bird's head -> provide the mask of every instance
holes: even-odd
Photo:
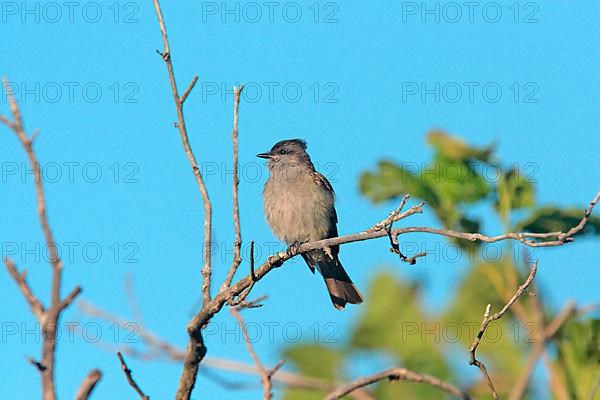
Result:
[[[265,153],[257,154],[257,157],[264,158],[269,160],[269,168],[272,169],[276,167],[289,167],[291,168],[304,166],[312,168],[312,164],[310,157],[306,151],[306,141],[299,139],[291,139],[278,142],[273,146],[269,152]]]

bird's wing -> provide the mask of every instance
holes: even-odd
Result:
[[[334,194],[334,190],[332,186],[325,176],[320,173],[316,171],[313,171],[312,174],[311,174],[316,184],[325,188],[332,193],[332,196]]]
[[[314,182],[319,186],[323,187],[327,192],[331,194],[332,197],[335,197],[334,189],[330,183],[325,176],[320,173],[314,170],[311,175],[312,175]],[[332,236],[337,236],[337,228],[335,228],[335,224],[338,222],[336,210],[334,206],[333,208],[333,214],[332,218],[333,226],[335,229],[335,234]]]
[[[335,197],[334,191],[332,186],[325,176],[315,170],[312,174],[313,179],[316,184],[324,188],[333,197]],[[336,211],[334,206],[332,206],[332,211],[328,235],[329,238],[338,236],[337,224],[338,220]],[[339,246],[333,246],[332,249],[336,257],[339,251]]]

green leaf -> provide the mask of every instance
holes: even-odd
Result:
[[[598,377],[598,373],[600,370],[600,319],[590,319],[588,320],[570,320],[561,328],[557,335],[556,340],[558,351],[557,364],[560,366],[566,381],[568,390],[572,398],[587,398],[592,391]]]
[[[477,173],[472,162],[466,161],[453,161],[443,157],[436,157],[432,165],[427,168],[429,170],[422,172],[423,180],[437,195],[443,201],[451,202],[453,204],[463,203],[467,204],[476,202],[485,198],[490,191],[489,185],[483,177]]]
[[[464,216],[459,220],[459,224],[462,232],[466,232],[470,233],[479,232],[480,226],[480,222],[477,220],[470,219]]]
[[[500,177],[496,190],[497,197],[495,206],[502,218],[507,220],[511,210],[532,207],[535,203],[535,193],[533,184],[525,178],[523,174],[516,168],[511,168]]]
[[[555,207],[543,207],[536,210],[527,218],[517,224],[516,229],[520,231],[524,231],[536,233],[553,232],[557,231],[566,232],[580,221],[584,214],[584,211],[573,208],[567,209],[562,209]],[[584,229],[580,234],[587,234],[596,235],[600,234],[600,217],[591,215]]]
[[[427,141],[436,151],[439,154],[450,160],[456,161],[477,160],[486,162],[490,160],[494,147],[490,146],[486,148],[481,148],[471,147],[462,140],[441,131],[432,131],[427,136]]]
[[[428,184],[422,181],[417,174],[408,170],[389,161],[381,161],[378,166],[378,171],[375,173],[367,172],[362,175],[360,179],[359,185],[361,192],[375,202],[381,202],[400,197],[409,192],[414,197],[421,198],[433,207],[439,203],[436,195]]]

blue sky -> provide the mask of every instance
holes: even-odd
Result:
[[[203,169],[214,206],[214,240],[220,245],[214,259],[216,283],[231,262],[231,146],[232,86],[240,81],[248,85],[240,108],[241,216],[244,241],[255,240],[261,261],[277,243],[264,222],[261,194],[267,171],[255,156],[283,138],[303,137],[316,164],[333,182],[337,195],[340,234],[363,230],[387,215],[393,204],[374,206],[358,193],[357,178],[383,158],[420,165],[432,156],[423,135],[438,127],[478,145],[497,143],[499,159],[529,169],[537,180],[539,203],[584,207],[598,190],[598,98],[600,59],[597,43],[600,10],[594,1],[560,1],[503,3],[481,2],[472,10],[428,2],[425,11],[421,2],[276,2],[272,9],[260,2],[230,4],[227,11],[221,2],[181,2],[163,5],[178,82],[182,90],[196,73],[201,79],[185,105],[190,139]],[[199,296],[203,208],[174,126],[175,115],[164,64],[155,51],[163,46],[151,2],[78,2],[71,8],[62,3],[3,2],[0,18],[1,72],[13,84],[29,131],[41,129],[35,149],[45,169],[49,218],[65,259],[64,292],[79,283],[84,287],[83,298],[117,314],[131,317],[122,282],[132,275],[147,327],[183,347],[189,310]],[[254,345],[266,363],[276,363],[287,340],[314,341],[323,341],[332,322],[335,339],[343,342],[359,311],[356,306],[337,313],[330,305],[322,283],[298,260],[275,272],[255,287],[254,295],[270,295],[263,309],[245,313],[265,337]],[[26,267],[36,292],[47,298],[49,268],[43,258],[43,239],[36,219],[33,181],[24,164],[26,159],[14,136],[2,127],[0,154],[2,165],[0,238],[4,255],[12,255],[20,268]],[[2,349],[0,393],[23,399],[39,397],[38,374],[22,357],[39,354],[34,321],[13,282],[3,273],[0,279],[3,307]],[[430,258],[410,268],[390,254],[383,240],[343,246],[342,261],[363,292],[378,269],[386,267],[407,278],[425,282],[427,306],[441,308],[467,263]],[[569,246],[536,253],[541,263],[538,278],[557,306],[572,298],[582,303],[597,301],[597,241],[581,240]],[[59,343],[57,382],[61,397],[71,397],[89,369],[98,367],[105,375],[94,398],[134,398],[113,354],[78,338]],[[169,398],[175,391],[180,365],[140,362],[129,360],[138,381],[153,398]],[[207,339],[211,356],[251,362],[241,341],[235,338],[233,321],[225,311],[215,319],[217,329]],[[89,325],[76,310],[69,310],[62,321],[78,323],[90,337],[115,346],[123,342],[108,325]],[[198,394],[210,398],[234,397],[212,381],[200,376]],[[413,242],[430,250],[444,241],[416,235]],[[428,212],[405,222],[418,225],[436,223]],[[492,222],[484,226],[485,233],[499,233],[500,226]],[[1,92],[0,112],[8,113],[5,92]],[[269,326],[274,326],[273,340],[267,340]]]

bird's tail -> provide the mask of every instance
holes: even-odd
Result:
[[[351,280],[338,258],[336,256],[333,260],[331,259],[322,260],[319,264],[319,269],[323,276],[332,302],[335,308],[339,310],[343,309],[347,303],[354,304],[359,304],[363,302],[363,297]]]

